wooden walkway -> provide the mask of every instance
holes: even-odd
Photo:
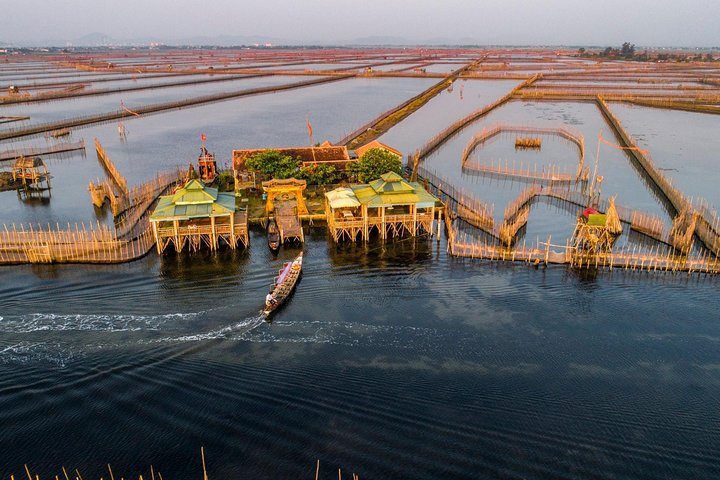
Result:
[[[302,224],[297,214],[297,208],[290,203],[292,202],[284,202],[280,201],[275,203],[276,219],[280,233],[281,239],[281,243],[285,243],[285,241],[295,241],[304,242],[304,233],[302,228]]]

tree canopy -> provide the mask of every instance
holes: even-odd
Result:
[[[334,166],[325,164],[308,164],[310,165],[300,166],[298,173],[298,178],[305,179],[309,184],[318,185],[323,185],[333,183],[337,181],[342,177]]]
[[[349,164],[347,168],[348,174],[354,176],[360,183],[366,183],[379,178],[383,174],[391,171],[400,174],[402,173],[402,160],[396,155],[381,148],[372,148],[363,154],[358,161]]]
[[[292,177],[296,175],[301,162],[297,159],[295,159],[288,155],[285,155],[276,150],[268,150],[256,154],[247,159],[246,165],[249,169],[257,171],[273,178],[283,179]]]
[[[635,45],[628,42],[624,42],[622,45],[621,50],[620,52],[623,57],[629,58],[633,57],[635,53]]]

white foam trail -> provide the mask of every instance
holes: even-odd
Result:
[[[27,333],[41,331],[107,331],[111,332],[126,331],[157,330],[166,323],[195,318],[203,312],[197,313],[177,313],[158,315],[118,315],[96,314],[42,314],[38,313],[20,316],[16,319],[0,319],[0,332],[7,333]]]
[[[15,351],[16,348],[21,346],[21,344],[19,343],[14,345],[13,345],[0,350],[0,354],[1,354],[8,351]]]
[[[43,361],[48,362],[62,368],[66,366],[68,362],[75,357],[75,353],[67,349],[63,349],[60,345],[43,342],[36,343],[22,342],[8,347],[0,351],[0,364],[7,364],[13,363],[25,364],[30,362]]]
[[[189,335],[185,335],[177,337],[167,337],[151,341],[152,343],[161,342],[181,342],[198,341],[214,339],[228,338],[233,337],[239,334],[241,336],[248,333],[261,325],[265,323],[265,317],[262,313],[254,317],[249,317],[237,323],[214,330],[208,332]]]

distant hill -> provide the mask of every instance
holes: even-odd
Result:
[[[92,32],[77,39],[72,42],[75,46],[100,46],[117,45],[121,42],[105,34],[96,32]]]

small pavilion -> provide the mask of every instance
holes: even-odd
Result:
[[[15,161],[12,171],[13,180],[22,182],[23,187],[41,190],[50,188],[50,176],[44,161],[39,157],[21,157]]]
[[[441,213],[441,205],[439,199],[427,192],[419,183],[407,181],[396,173],[390,172],[367,184],[362,184],[339,188],[326,193],[326,211],[328,226],[336,243],[345,238],[355,242],[358,236],[364,241],[368,241],[372,232],[376,231],[381,239],[406,235],[416,236],[424,232],[432,235],[435,212]]]
[[[249,242],[247,220],[247,212],[243,210],[236,211],[234,193],[218,193],[218,189],[205,186],[198,179],[192,179],[171,195],[161,196],[158,204],[150,218],[155,238],[157,250],[160,255],[171,243],[177,252],[182,251],[187,244],[189,250],[194,251],[199,250],[203,245],[213,250],[218,249],[221,241],[233,249],[240,243],[246,247]]]

